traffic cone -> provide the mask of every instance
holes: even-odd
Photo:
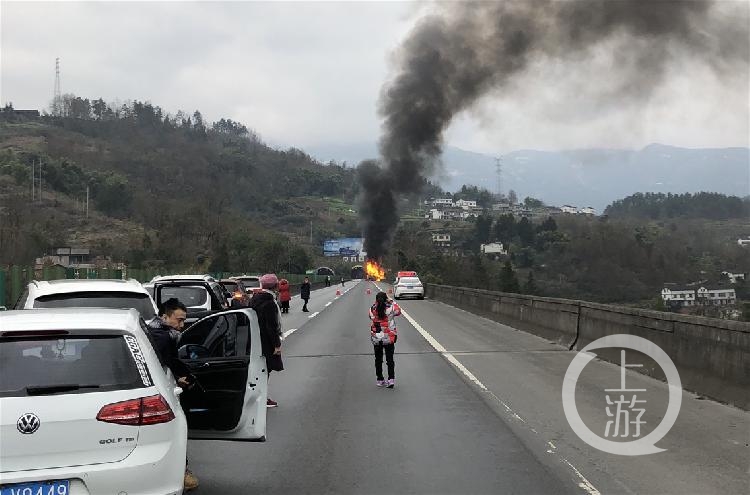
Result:
[[[388,289],[388,294],[393,294],[393,289],[391,288]]]
[[[341,296],[341,291],[342,290],[338,289],[336,291],[336,296]]]
[[[366,290],[366,294],[369,295],[371,294],[371,289],[368,287]]]

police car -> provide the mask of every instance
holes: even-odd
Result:
[[[267,383],[257,318],[252,309],[231,310],[210,315],[180,333],[179,352],[201,385],[185,392],[175,384],[174,376],[161,365],[148,338],[145,323],[137,311],[87,308],[0,312],[0,495],[156,494],[180,494],[183,488],[187,437],[226,440],[265,441]]]

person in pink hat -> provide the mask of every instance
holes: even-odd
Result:
[[[281,312],[276,300],[276,293],[278,289],[279,281],[275,274],[266,274],[259,278],[262,290],[253,295],[248,307],[256,311],[260,328],[262,350],[267,362],[267,371],[270,379],[271,371],[281,372],[284,368],[281,353],[282,328],[281,323]],[[278,407],[277,402],[267,397],[267,407]]]

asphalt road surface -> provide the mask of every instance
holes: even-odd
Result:
[[[269,389],[279,407],[268,411],[267,443],[189,441],[190,467],[202,482],[195,494],[348,493],[492,494],[727,493],[750,493],[750,414],[685,393],[680,417],[668,435],[657,445],[667,451],[647,456],[627,457],[606,454],[585,444],[573,433],[564,416],[560,398],[562,378],[575,353],[538,338],[433,301],[402,301],[406,315],[398,320],[399,338],[396,348],[396,388],[376,388],[367,312],[377,290],[371,282],[349,283],[313,292],[309,307],[311,313],[302,313],[299,297],[293,299],[291,312],[283,318],[287,336],[282,347],[286,371],[272,374]],[[593,431],[603,424],[600,391],[618,381],[619,367],[594,361],[578,383],[577,398],[580,414]],[[655,409],[664,408],[665,384],[631,372],[632,384],[650,388]],[[347,291],[337,298],[336,290]]]

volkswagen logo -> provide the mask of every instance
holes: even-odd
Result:
[[[26,413],[20,417],[17,421],[17,428],[20,433],[25,434],[33,434],[39,429],[40,425],[40,420],[35,414],[31,413]]]

